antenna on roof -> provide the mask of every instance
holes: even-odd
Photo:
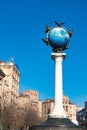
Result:
[[[11,63],[12,61],[14,64],[14,57],[10,57],[9,59]]]

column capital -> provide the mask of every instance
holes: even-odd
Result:
[[[51,53],[52,60],[53,59],[55,59],[57,57],[62,57],[64,60],[66,56],[66,53]]]

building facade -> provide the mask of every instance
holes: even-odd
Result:
[[[3,98],[5,106],[7,104],[13,104],[16,100],[19,95],[19,81],[20,75],[19,71],[16,66],[13,62],[4,62],[0,61],[0,68],[3,72],[5,75],[4,80],[3,78],[3,83],[1,79],[0,84],[0,97],[3,93]]]
[[[87,100],[85,103],[85,108],[87,108]]]
[[[53,109],[54,105],[54,100],[48,99],[46,99],[42,104],[42,116],[44,120],[48,118],[48,116]]]
[[[0,97],[0,114],[1,116],[0,117],[3,116],[1,115],[3,111],[4,101],[4,97],[3,88],[0,87],[0,92],[1,90]],[[5,75],[5,74],[0,68],[0,83],[3,84]],[[1,120],[1,119],[0,118],[0,120]],[[0,121],[0,123],[1,123],[1,122]]]
[[[81,106],[76,105],[76,113],[82,110],[84,108]]]
[[[74,123],[78,124],[76,118],[76,105],[74,103],[70,102],[69,101],[68,108],[68,113],[69,119],[73,121]]]
[[[23,107],[27,105],[27,107],[30,107],[31,108],[38,113],[39,117],[42,117],[42,100],[41,102],[38,98],[38,92],[33,90],[25,90],[27,91],[23,91],[23,93],[21,93],[17,100],[18,104],[20,104],[21,107]]]
[[[85,103],[85,108],[77,112],[77,119],[80,126],[87,127],[87,100]]]

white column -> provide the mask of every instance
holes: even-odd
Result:
[[[66,54],[64,53],[52,53],[52,59],[54,59],[55,63],[55,83],[54,81],[55,85],[55,91],[54,104],[54,108],[51,114],[49,114],[49,117],[54,118],[66,118],[67,116],[67,114],[63,107],[63,95],[62,80],[62,60],[65,58]]]

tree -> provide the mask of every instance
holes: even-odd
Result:
[[[38,115],[37,111],[36,111],[27,105],[25,104],[22,108],[18,103],[17,105],[13,104],[15,105],[6,106],[3,110],[2,118],[3,130],[11,130],[9,129],[14,130],[14,129],[19,130],[21,129],[22,130],[26,130],[33,125],[37,124],[37,123],[41,122],[41,119]]]
[[[11,113],[10,106],[6,106],[8,107],[4,107],[4,108],[1,115],[2,121],[1,119],[2,126],[2,130],[9,130],[11,122]]]
[[[30,108],[30,110],[28,110],[28,114],[29,116],[26,116],[28,118],[25,120],[30,121],[26,123],[28,124],[28,126],[30,126],[31,127],[32,125],[35,125],[39,123],[43,120],[39,117],[38,112],[33,109],[33,110]],[[28,120],[27,120],[28,119]]]
[[[25,107],[24,106],[21,110],[21,114],[20,119],[21,120],[20,124],[21,128],[25,129],[26,130],[33,125],[34,125],[40,122],[41,120],[41,119],[38,115],[37,111],[36,111],[30,107],[29,108],[26,104]],[[18,122],[18,121],[17,120],[17,122]]]

